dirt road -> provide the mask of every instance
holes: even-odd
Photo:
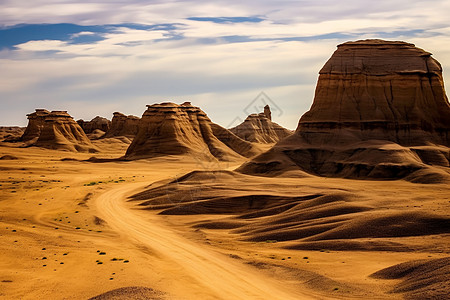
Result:
[[[158,220],[162,216],[154,215],[150,218],[140,216],[140,212],[133,211],[125,201],[126,197],[134,190],[143,185],[131,184],[105,192],[96,199],[96,206],[103,219],[128,242],[143,245],[155,252],[160,262],[169,265],[176,265],[176,271],[181,278],[190,278],[190,283],[195,286],[196,290],[200,287],[203,295],[196,294],[195,298],[200,297],[214,299],[319,299],[313,295],[301,294],[297,291],[291,291],[286,288],[281,281],[262,275],[257,269],[236,261],[236,260],[225,256],[202,244],[195,243],[175,232]],[[173,281],[173,274],[168,274]],[[186,295],[188,299],[194,297]],[[160,281],[164,284],[164,278]]]

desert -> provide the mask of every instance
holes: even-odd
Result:
[[[39,108],[27,115],[28,127],[2,127],[0,149],[0,299],[424,299],[447,299],[450,285],[450,106],[445,90],[441,64],[429,53],[408,42],[367,39],[339,44],[320,72],[310,110],[301,115],[295,131],[284,128],[268,104],[231,129],[214,122],[195,102],[174,102],[148,103],[141,117],[114,112],[111,120],[98,116],[89,121],[75,120],[67,111],[55,111]]]

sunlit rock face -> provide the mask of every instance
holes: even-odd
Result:
[[[367,40],[341,44],[321,70],[312,107],[300,120],[297,130],[303,137],[313,142],[332,141],[336,143],[346,143],[350,140],[355,141],[375,139],[392,141],[405,146],[423,145],[429,143],[439,144],[449,146],[450,110],[444,88],[441,65],[429,53],[408,43],[377,40]]]
[[[65,111],[54,111],[50,112],[44,109],[37,109],[36,112],[28,115],[29,123],[22,139],[29,146],[36,146],[51,149],[78,152],[97,152],[98,150],[90,141],[78,123],[74,121],[72,117]]]
[[[35,112],[28,114],[27,115],[28,120],[28,124],[24,133],[21,138],[21,142],[22,141],[28,144],[32,144],[36,142],[39,137],[43,127],[44,127],[45,119],[50,113],[51,112],[45,109],[36,109]]]
[[[114,137],[123,136],[131,138],[131,139],[135,137],[138,131],[138,126],[140,119],[139,117],[131,115],[126,115],[122,113],[118,112],[114,112],[110,127],[106,132],[105,137]]]
[[[261,152],[250,143],[241,139],[226,129],[212,122],[200,108],[192,106],[188,101],[180,105],[170,102],[148,105],[139,124],[139,131],[126,153],[126,159],[147,158],[170,155],[183,155],[188,154],[200,159],[210,160],[215,159],[227,161],[239,158],[243,156],[253,156]]]
[[[448,178],[450,155],[449,147],[450,115],[450,106],[445,92],[441,66],[429,53],[409,43],[377,40],[366,40],[341,44],[320,72],[312,107],[301,118],[295,134],[278,143],[275,147],[239,168],[244,173],[281,173],[287,170],[302,170],[316,175],[355,178],[372,178],[385,179],[406,178],[412,181],[438,181],[443,178]]]
[[[252,114],[247,117],[244,122],[235,127],[230,129],[230,131],[245,140],[252,142],[261,143],[266,144],[275,143],[284,138],[292,134],[293,132],[283,127],[276,123],[271,121],[271,113],[270,108],[267,104],[264,108],[264,112],[257,114]]]

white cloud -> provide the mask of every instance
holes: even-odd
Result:
[[[71,35],[71,38],[74,38],[82,36],[91,36],[96,34],[97,33],[86,31],[82,31],[84,32],[81,32],[74,34]]]

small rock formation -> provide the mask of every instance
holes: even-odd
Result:
[[[0,127],[0,141],[5,142],[11,143],[20,142],[26,128],[25,127],[13,126],[6,126],[4,127]]]
[[[429,53],[408,43],[377,40],[366,40],[341,44],[336,51],[321,70],[313,103],[310,110],[302,116],[295,134],[283,140],[270,150],[239,168],[244,173],[278,173],[298,169],[321,176],[335,176],[351,178],[369,178],[390,179],[403,178],[417,182],[437,182],[443,178],[448,178],[450,159],[450,107],[444,88],[441,66]],[[445,168],[431,168],[426,165],[441,166]]]
[[[44,109],[36,109],[34,113],[28,114],[27,115],[28,120],[28,124],[24,133],[21,138],[21,141],[25,142],[27,144],[32,144],[36,142],[40,135],[41,131],[44,126],[46,117],[51,113],[48,110]]]
[[[147,105],[147,110],[145,111],[139,124],[139,131],[126,153],[125,159],[148,158],[169,155],[184,155],[186,154],[194,156],[198,159],[210,161],[216,159],[224,161],[230,161],[244,156],[249,157],[260,153],[259,149],[251,143],[241,139],[226,129],[212,122],[200,108],[192,106],[190,102],[186,102],[180,105],[174,103],[166,102],[166,103]]]
[[[29,146],[36,146],[50,149],[71,151],[76,152],[97,152],[97,149],[92,144],[84,132],[81,128],[66,111],[56,111],[48,112],[47,110],[37,109],[36,112],[28,115],[29,120],[29,124],[22,139]]]
[[[139,124],[140,118],[136,116],[130,115],[127,116],[119,112],[114,112],[112,120],[111,125],[108,131],[106,131],[105,138],[124,136],[133,139],[138,132],[139,128]]]
[[[276,123],[271,121],[271,113],[269,105],[265,105],[263,113],[256,114],[252,114],[247,117],[244,122],[239,125],[235,127],[230,129],[231,132],[245,140],[252,142],[268,144],[275,143],[284,138],[292,134],[293,132],[283,127]]]
[[[265,117],[271,121],[272,120],[271,115],[271,111],[269,105],[265,105],[264,109],[264,113]]]
[[[77,122],[86,134],[90,134],[94,132],[96,130],[100,130],[104,132],[106,132],[110,129],[111,125],[111,121],[106,118],[98,116],[97,116],[91,120],[87,122],[83,120],[78,120]]]

